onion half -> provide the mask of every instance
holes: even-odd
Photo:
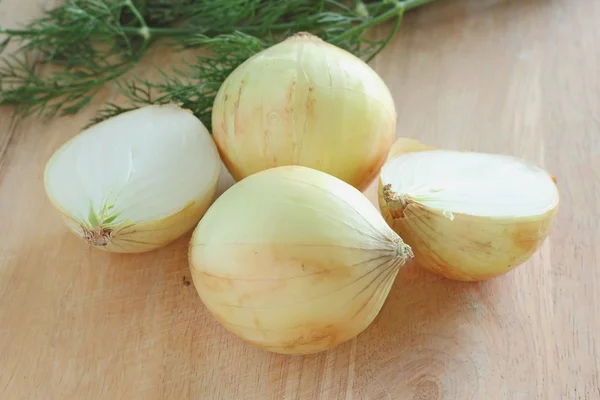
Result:
[[[45,189],[50,202],[58,211],[69,228],[94,246],[107,251],[128,253],[148,251],[161,247],[173,241],[194,227],[212,202],[216,191],[221,164],[216,147],[209,133],[200,120],[190,113],[175,106],[148,106],[113,117],[85,130],[61,146],[48,161],[44,174]]]
[[[392,96],[382,79],[361,59],[310,34],[299,33],[253,56],[232,72],[220,87],[214,103],[212,115],[213,135],[223,161],[233,178],[238,181],[254,173],[273,167],[287,165],[302,165],[328,173],[363,191],[376,178],[394,139],[396,126],[396,112]]]
[[[559,195],[554,178],[541,168],[526,161],[506,155],[440,150],[419,143],[413,140],[400,138],[393,146],[389,158],[380,173],[379,203],[382,214],[388,223],[413,250],[417,263],[435,273],[454,280],[473,281],[488,279],[506,273],[529,259],[549,234],[559,203]]]
[[[305,354],[323,351],[351,339],[367,328],[378,314],[387,297],[398,270],[412,255],[410,248],[387,225],[377,210],[361,192],[337,178],[316,170],[299,166],[282,166],[256,173],[235,184],[217,199],[195,229],[191,242],[189,256],[191,272],[196,289],[204,304],[225,328],[247,342],[269,351],[290,354]]]

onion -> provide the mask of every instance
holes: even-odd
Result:
[[[382,79],[361,59],[310,34],[299,33],[253,56],[231,73],[220,88],[215,100],[212,115],[213,135],[223,161],[235,181],[259,171],[282,165],[302,165],[325,172],[339,178],[362,191],[375,179],[384,162],[395,135],[396,113],[392,96]]]
[[[94,246],[108,251],[125,253],[149,251],[166,245],[193,228],[211,204],[216,191],[221,164],[216,147],[209,133],[200,120],[190,113],[175,106],[148,106],[119,115],[86,129],[59,148],[47,162],[44,178],[47,196],[71,230]]]
[[[269,351],[288,354],[307,354],[329,349],[356,336],[370,325],[384,304],[398,270],[412,255],[410,248],[389,227],[371,202],[357,189],[326,173],[303,166],[282,166],[256,173],[235,184],[217,199],[195,229],[190,246],[190,265],[194,284],[204,304],[225,328],[247,342]]]
[[[379,205],[385,220],[412,248],[417,263],[435,273],[454,280],[469,281],[485,280],[506,273],[528,260],[549,234],[559,203],[559,194],[553,177],[541,168],[523,160],[504,155],[442,150],[438,150],[415,141],[401,138],[392,146],[389,159],[381,170],[379,189]]]

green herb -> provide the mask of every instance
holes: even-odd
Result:
[[[68,0],[63,4],[46,12],[44,16],[21,29],[0,29],[0,36],[7,36],[0,43],[0,55],[4,57],[0,69],[0,105],[13,105],[17,115],[49,116],[75,113],[82,109],[106,83],[114,81],[131,102],[126,106],[110,103],[91,121],[94,123],[145,104],[176,102],[192,110],[210,129],[210,109],[218,88],[231,71],[255,53],[299,31],[310,32],[369,61],[387,45],[399,27],[404,12],[435,0],[385,0],[381,1],[303,0]],[[161,71],[162,81],[154,82],[139,78],[126,79],[122,76],[138,63],[147,50],[158,39],[163,39],[157,45],[172,47],[175,51],[187,48],[201,48],[205,54],[173,71]],[[391,20],[396,22],[389,36],[379,40],[370,40],[366,34],[370,28]],[[18,42],[17,51],[8,55],[6,50],[11,42]]]

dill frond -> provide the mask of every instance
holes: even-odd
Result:
[[[91,120],[90,125],[144,105],[174,103],[193,112],[205,125],[210,131],[211,127],[211,110],[214,99],[223,81],[243,61],[267,47],[270,43],[240,32],[230,34],[224,34],[213,37],[198,35],[187,39],[187,44],[210,50],[210,55],[197,55],[193,63],[182,61],[183,68],[174,68],[169,71],[160,70],[161,82],[155,82],[137,77],[128,81],[117,81],[118,88],[130,101],[130,106],[120,106],[114,103],[109,103]]]
[[[404,12],[435,0],[384,0],[378,1],[308,0],[67,0],[62,4],[46,12],[44,16],[20,29],[0,29],[0,36],[7,35],[0,43],[0,105],[13,105],[16,114],[46,116],[76,113],[88,104],[96,93],[107,83],[114,82],[131,103],[125,106],[109,102],[90,122],[95,123],[146,104],[177,103],[191,110],[209,127],[211,106],[220,85],[234,69],[252,55],[296,32],[306,31],[364,58],[368,62],[386,46],[398,29]],[[198,56],[193,63],[182,62],[183,67],[168,72],[160,70],[161,81],[157,82],[137,77],[125,81],[122,76],[137,64],[146,51],[158,39],[163,39],[160,44],[174,49],[201,48],[206,55]],[[394,20],[395,24],[389,37],[379,40],[370,40],[366,33],[371,27]],[[8,43],[17,42],[20,46],[14,54],[6,54]]]
[[[62,5],[49,11],[42,17],[21,30],[0,29],[0,33],[8,35],[0,56],[4,56],[0,66],[0,105],[13,105],[20,114],[36,114],[40,115],[71,114],[86,106],[97,91],[106,83],[119,77],[137,62],[147,47],[148,41],[143,35],[144,22],[140,19],[137,24],[137,34],[126,33],[121,25],[120,18],[124,9],[135,9],[134,4],[127,2],[84,0],[69,0]],[[21,41],[21,46],[14,54],[3,54],[11,41]],[[53,70],[42,74],[39,67],[50,65]]]

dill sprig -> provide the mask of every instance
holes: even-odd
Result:
[[[399,27],[404,12],[435,0],[384,0],[380,1],[304,0],[66,0],[66,2],[48,11],[40,18],[19,29],[0,28],[0,34],[7,37],[0,42],[0,105],[12,105],[17,115],[51,116],[76,113],[88,104],[97,92],[108,82],[115,82],[121,91],[130,101],[129,105],[109,104],[90,122],[94,123],[145,104],[178,103],[191,110],[210,128],[210,107],[223,80],[239,65],[255,53],[299,31],[310,32],[369,61],[387,45]],[[201,48],[204,53],[192,63],[182,61],[182,67],[168,72],[160,71],[161,80],[157,82],[139,78],[124,79],[123,75],[134,67],[157,39],[162,39],[159,45],[172,47],[175,51],[186,48]],[[388,37],[372,41],[366,33],[370,28],[392,20],[396,21]],[[7,49],[16,41],[17,50],[7,55]]]
[[[5,58],[0,66],[0,105],[14,105],[17,113],[46,115],[75,113],[88,104],[94,95],[105,83],[116,79],[132,67],[141,58],[150,41],[142,35],[131,36],[125,32],[121,17],[125,9],[136,9],[132,2],[73,0],[49,11],[42,17],[21,30],[0,29],[0,33],[5,33],[8,37],[5,41],[5,50],[12,41],[21,41],[21,47],[13,54],[3,54]],[[146,24],[141,16],[137,22],[139,31]],[[53,71],[39,71],[45,65],[52,67]]]
[[[131,101],[129,105],[123,106],[110,102],[90,121],[91,125],[111,117],[147,104],[161,104],[174,103],[193,112],[205,125],[210,131],[211,127],[211,111],[213,102],[219,88],[226,77],[244,60],[265,48],[269,43],[252,36],[238,32],[233,34],[224,34],[213,38],[199,35],[194,38],[194,45],[210,47],[212,53],[219,55],[198,55],[193,63],[182,61],[183,68],[173,68],[169,73],[159,70],[162,82],[155,82],[137,77],[128,81],[117,81],[118,88]]]

